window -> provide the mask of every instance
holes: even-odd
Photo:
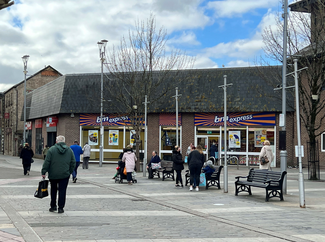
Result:
[[[325,132],[321,134],[321,152],[325,152]]]

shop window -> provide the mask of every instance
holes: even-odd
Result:
[[[36,128],[36,143],[35,152],[36,154],[40,154],[40,155],[42,154],[43,146],[42,130],[42,128]]]
[[[249,135],[248,140],[249,144],[248,145],[248,152],[260,152],[262,147],[263,147],[263,143],[265,140],[269,140],[272,146],[273,144],[274,146],[274,129],[272,128],[262,127],[264,128],[249,128]]]
[[[174,146],[176,145],[176,127],[161,126],[161,145],[160,150],[170,150],[172,151]],[[180,129],[179,127],[178,136],[178,141],[180,145],[181,143],[181,138]]]

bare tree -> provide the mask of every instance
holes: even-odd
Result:
[[[130,30],[127,38],[123,37],[118,47],[114,46],[112,50],[106,52],[106,67],[109,73],[110,84],[106,89],[112,100],[115,107],[119,114],[126,114],[131,118],[133,128],[136,132],[136,154],[138,159],[137,166],[139,170],[139,154],[140,134],[144,111],[144,106],[143,104],[146,94],[151,104],[171,94],[179,81],[184,81],[184,77],[180,78],[184,73],[183,69],[191,68],[194,62],[193,58],[186,55],[182,51],[173,49],[167,53],[167,31],[162,27],[157,29],[154,15],[150,15],[146,22],[142,21],[136,21],[134,31]]]
[[[287,35],[288,41],[287,52],[290,57],[288,62],[297,57],[299,68],[308,67],[308,69],[300,73],[299,80],[299,85],[300,107],[301,108],[300,117],[303,125],[308,134],[309,140],[309,160],[315,165],[319,155],[316,145],[316,139],[323,131],[323,126],[325,115],[325,102],[323,90],[325,86],[325,18],[324,20],[325,7],[323,1],[315,0],[307,9],[296,9],[292,6],[290,15],[288,19],[288,30]],[[264,31],[263,38],[265,45],[265,52],[269,58],[277,61],[282,62],[283,44],[283,22],[278,20],[277,28],[273,29],[270,27]],[[316,167],[314,166],[310,175],[310,179],[318,179],[316,172]],[[288,64],[287,68],[289,72],[293,71],[293,66]]]

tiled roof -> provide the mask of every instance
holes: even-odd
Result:
[[[212,69],[183,70],[182,76],[186,76],[186,80],[178,81],[170,79],[166,79],[163,87],[159,87],[158,92],[171,86],[171,90],[163,97],[159,99],[159,102],[151,102],[148,106],[148,113],[159,112],[175,112],[175,98],[171,97],[175,94],[175,86],[177,86],[181,95],[179,99],[179,112],[222,112],[224,105],[224,90],[218,87],[224,84],[224,75],[227,75],[227,82],[233,85],[227,88],[227,112],[244,112],[248,111],[261,112],[269,111],[272,112],[281,112],[282,108],[281,91],[273,91],[274,87],[281,83],[281,66],[273,66],[271,67],[218,68]],[[28,94],[32,96],[30,113],[27,119],[33,119],[61,113],[100,113],[100,73],[93,74],[70,74],[62,76]],[[109,96],[107,90],[110,81],[104,74],[104,100],[112,99],[110,102],[104,101],[104,113],[112,113],[116,112],[111,102],[114,102],[114,98]],[[287,111],[292,111],[293,98],[289,95]]]

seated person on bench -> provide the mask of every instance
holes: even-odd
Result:
[[[152,179],[153,177],[153,171],[151,167],[151,163],[159,163],[161,160],[159,156],[157,155],[157,151],[153,151],[152,153],[152,157],[150,161],[147,166],[147,168],[149,175],[149,179]]]
[[[213,174],[214,171],[215,173],[215,169],[211,160],[208,160],[206,163],[206,165],[203,169],[204,173],[205,173],[206,179],[210,179],[212,174]]]

